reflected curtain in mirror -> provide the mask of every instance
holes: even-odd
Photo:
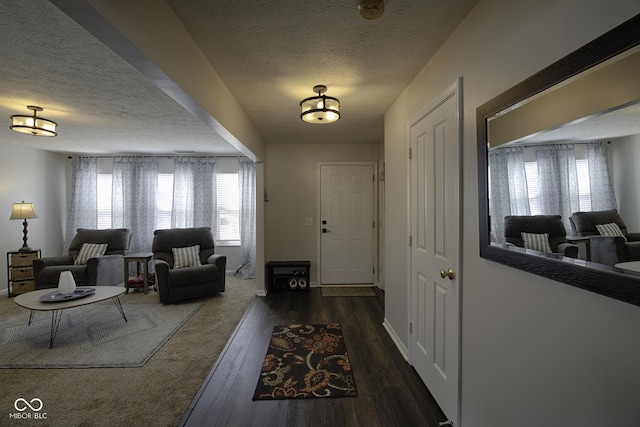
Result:
[[[617,208],[617,203],[612,183],[612,179],[609,167],[607,148],[606,144],[602,142],[588,144],[589,175],[591,199],[591,210],[596,211],[612,209]]]
[[[568,219],[573,212],[580,210],[580,198],[574,144],[551,144],[536,147],[536,160],[538,172],[538,192],[541,214],[552,215],[560,215],[566,229],[571,229]]]
[[[524,151],[522,147],[505,147],[491,150],[489,154],[489,193],[491,225],[491,241],[504,242],[504,217],[511,215],[531,215],[530,210],[524,158]]]

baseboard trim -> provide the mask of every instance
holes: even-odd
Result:
[[[385,317],[383,322],[383,326],[391,338],[405,360],[408,361],[408,350],[401,340],[397,334],[394,329]]]

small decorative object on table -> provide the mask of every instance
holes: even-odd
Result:
[[[58,291],[60,294],[67,295],[73,294],[76,288],[76,284],[71,271],[62,271],[59,278]]]

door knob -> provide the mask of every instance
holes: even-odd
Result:
[[[453,280],[455,277],[455,272],[450,268],[447,270],[441,270],[440,273],[441,278],[445,278],[447,277],[451,280]]]

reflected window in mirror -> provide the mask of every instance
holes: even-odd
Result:
[[[609,168],[608,149],[609,144],[596,142],[576,144],[572,143],[499,147],[489,151],[489,208],[491,220],[491,242],[504,243],[504,217],[516,215],[559,215],[568,231],[572,229],[569,219],[573,212],[611,209],[618,208]]]

